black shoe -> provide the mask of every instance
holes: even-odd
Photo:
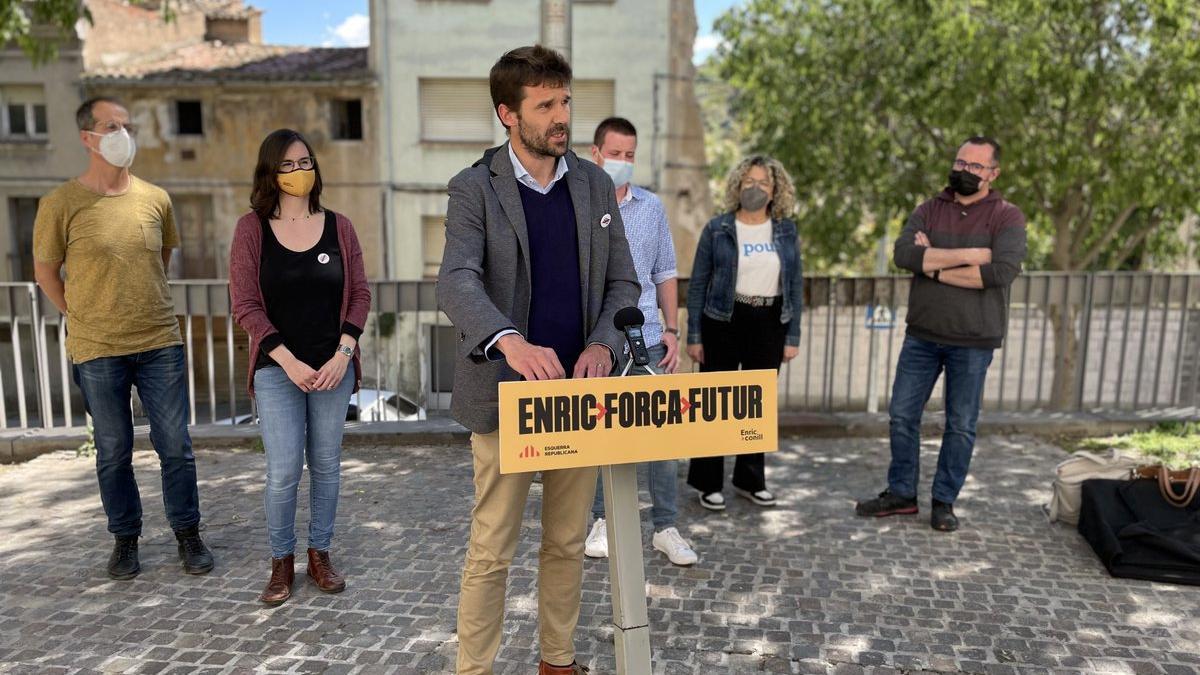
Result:
[[[919,511],[916,498],[902,498],[892,494],[889,490],[885,490],[877,498],[856,503],[856,515],[864,517],[882,517],[894,515],[904,515],[915,514]]]
[[[959,525],[958,520],[953,511],[953,504],[942,502],[935,499],[933,502],[931,520],[931,527],[935,530],[946,532],[952,532],[958,529]]]
[[[112,579],[119,580],[129,580],[137,576],[140,571],[140,565],[138,557],[138,535],[132,536],[116,536],[113,550],[108,561],[107,572]]]
[[[198,527],[194,526],[190,528],[174,532],[178,542],[178,553],[186,573],[196,575],[206,574],[214,568],[213,556],[200,538]]]

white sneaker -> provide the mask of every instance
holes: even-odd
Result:
[[[585,543],[585,556],[593,558],[608,558],[607,530],[604,518],[599,518],[595,520]]]
[[[653,547],[666,555],[673,564],[681,566],[689,566],[695,564],[698,560],[698,555],[683,538],[675,527],[669,527],[653,535]]]

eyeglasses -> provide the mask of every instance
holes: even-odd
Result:
[[[314,158],[310,156],[306,156],[295,160],[284,160],[279,163],[278,173],[290,173],[299,170],[309,170],[313,168],[315,162]]]
[[[100,122],[94,127],[96,133],[105,134],[116,132],[124,128],[127,133],[131,136],[136,137],[138,132],[139,127],[133,123],[123,123],[115,120],[111,120],[106,122]]]
[[[995,165],[989,166],[984,165],[974,162],[969,163],[963,160],[956,159],[953,164],[953,168],[956,170],[968,170],[973,173],[979,173],[985,170],[996,169]]]
[[[741,188],[744,189],[757,186],[765,190],[769,190],[773,187],[770,179],[757,181],[750,178],[746,178],[741,183]]]

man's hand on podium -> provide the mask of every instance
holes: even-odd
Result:
[[[530,344],[521,334],[511,333],[500,337],[496,344],[496,349],[503,353],[508,366],[529,381],[560,379],[565,378],[566,374],[553,349]]]
[[[599,344],[590,344],[581,354],[574,368],[573,378],[590,378],[607,376],[611,371],[613,366],[611,353],[607,347]]]

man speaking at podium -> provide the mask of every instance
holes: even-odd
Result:
[[[458,673],[491,673],[501,638],[507,574],[516,546],[532,473],[499,474],[498,383],[505,380],[608,376],[624,346],[624,336],[614,328],[613,318],[618,309],[637,304],[640,292],[611,180],[605,172],[570,152],[570,66],[559,53],[536,45],[510,50],[491,68],[489,82],[494,108],[510,140],[450,180],[444,255],[437,288],[439,306],[456,326],[459,338],[451,411],[455,419],[472,431],[475,501],[458,609]],[[575,661],[573,635],[579,614],[586,517],[594,495],[597,469],[585,468],[544,472],[538,603],[542,675],[585,672]]]

